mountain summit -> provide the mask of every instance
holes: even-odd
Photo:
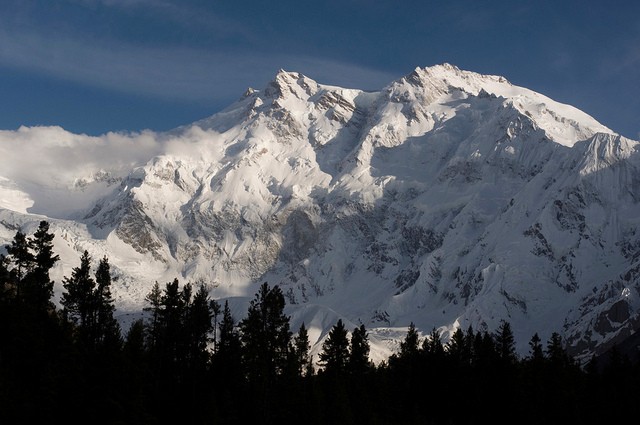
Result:
[[[156,281],[208,282],[213,298],[229,300],[239,318],[261,282],[280,285],[286,295],[293,329],[304,322],[316,351],[331,326],[341,317],[350,330],[363,323],[369,330],[374,360],[386,359],[412,322],[425,334],[437,327],[446,339],[456,328],[495,331],[503,319],[511,323],[521,355],[528,354],[528,342],[536,331],[543,339],[558,331],[577,358],[598,354],[635,331],[639,324],[640,268],[640,169],[636,142],[622,137],[579,110],[493,75],[483,75],[445,64],[416,69],[376,93],[321,84],[302,74],[281,70],[263,90],[248,89],[240,99],[218,114],[165,133],[108,134],[98,138],[71,134],[59,128],[25,128],[0,134],[0,240],[8,244],[17,228],[29,233],[44,216],[49,220],[62,261],[57,271],[56,289],[86,248],[95,259],[107,255],[116,276],[113,291],[123,322],[141,312],[145,296]]]

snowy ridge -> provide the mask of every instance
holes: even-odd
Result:
[[[583,112],[495,76],[481,75],[446,64],[417,69],[375,93],[320,84],[299,73],[280,71],[264,90],[249,89],[238,101],[215,115],[166,133],[110,134],[98,138],[71,134],[59,128],[28,128],[0,132],[0,240],[7,244],[20,226],[29,231],[43,217],[50,218],[61,257],[57,283],[75,266],[84,248],[97,258],[107,255],[118,278],[113,290],[123,321],[131,320],[144,306],[144,297],[155,281],[208,282],[213,297],[232,300],[238,319],[261,282],[282,285],[295,329],[304,321],[317,351],[324,336],[339,317],[353,327],[363,322],[371,334],[373,359],[382,360],[392,353],[411,321],[426,335],[436,326],[446,339],[457,327],[496,330],[501,320],[510,320],[523,355],[534,332],[545,338],[558,330],[580,357],[599,351],[637,329],[640,264],[639,224],[640,176],[636,141],[623,138]]]

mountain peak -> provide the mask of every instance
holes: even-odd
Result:
[[[276,74],[273,80],[269,82],[264,92],[266,96],[275,99],[283,99],[292,94],[296,97],[301,98],[310,96],[316,92],[318,87],[317,83],[313,80],[300,73],[287,71],[280,69]]]
[[[503,76],[486,74],[463,70],[449,63],[445,63],[422,68],[418,67],[410,73],[391,84],[388,89],[393,98],[414,98],[422,105],[442,101],[447,102],[446,98],[472,95],[478,97],[503,97],[506,104],[525,115],[546,132],[549,138],[562,145],[571,146],[578,141],[588,139],[596,133],[604,133],[615,134],[612,130],[604,126],[592,117],[574,107],[555,101],[540,93],[527,88],[514,85]]]
[[[501,76],[480,74],[475,72],[462,70],[456,66],[448,63],[444,63],[427,67],[416,67],[413,72],[402,78],[414,85],[422,87],[437,87],[449,89],[453,88],[462,90],[475,95],[482,89],[491,94],[491,87],[498,85],[504,85],[503,91],[507,87],[511,86],[507,79]]]

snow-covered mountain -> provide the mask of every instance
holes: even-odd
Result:
[[[239,320],[262,281],[280,285],[287,298],[294,331],[304,321],[315,348],[339,317],[352,328],[363,322],[369,331],[374,361],[388,358],[412,321],[425,335],[435,327],[447,338],[457,328],[495,331],[503,319],[511,323],[521,355],[528,353],[528,342],[536,331],[544,341],[553,331],[561,333],[578,359],[602,351],[633,332],[640,324],[640,165],[636,141],[626,139],[577,109],[508,82],[504,77],[476,74],[445,64],[415,70],[376,93],[324,85],[298,73],[280,71],[264,90],[249,89],[240,100],[211,117],[165,133],[109,134],[99,137],[72,134],[56,127],[38,127],[0,132],[0,243],[9,243],[19,227],[30,234],[44,216],[55,231],[56,250],[62,258],[55,275],[59,296],[62,277],[69,274],[86,248],[95,260],[108,255],[116,279],[113,290],[123,323],[141,313],[146,293],[156,281],[207,282],[215,299],[229,299]]]

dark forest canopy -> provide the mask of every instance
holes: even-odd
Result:
[[[505,321],[493,332],[458,329],[446,344],[436,328],[423,339],[411,323],[397,353],[377,366],[370,362],[368,333],[363,324],[351,330],[339,319],[326,336],[318,359],[312,359],[306,326],[290,330],[289,318],[284,313],[285,299],[280,288],[263,282],[250,304],[245,318],[237,322],[228,306],[210,298],[206,285],[181,284],[177,279],[161,285],[157,281],[146,297],[148,317],[133,324],[124,336],[115,318],[108,258],[96,262],[85,250],[69,277],[65,277],[60,311],[51,302],[53,291],[49,272],[57,261],[47,221],[30,237],[18,231],[4,256],[0,256],[0,423],[36,423],[40,422],[134,424],[183,423],[410,424],[463,424],[489,420],[495,423],[586,423],[608,422],[639,413],[635,398],[640,392],[640,366],[614,349],[605,363],[594,360],[582,368],[565,351],[560,334],[554,333],[547,342],[532,334],[528,356],[518,357],[511,325]]]

